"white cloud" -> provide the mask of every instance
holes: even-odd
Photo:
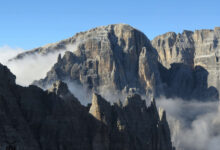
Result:
[[[177,150],[215,150],[219,149],[220,145],[220,111],[218,110],[219,102],[210,102],[186,101],[179,99],[169,99],[161,98],[157,101],[157,105],[165,109],[168,115],[168,120],[170,127],[172,136],[172,140]]]
[[[16,83],[21,85],[23,86],[27,86],[31,84],[34,80],[38,80],[43,78],[45,77],[47,72],[51,69],[54,64],[56,63],[58,55],[61,54],[63,55],[65,51],[69,50],[73,52],[77,49],[77,45],[80,43],[76,43],[72,44],[67,44],[65,49],[60,49],[55,52],[51,52],[46,55],[36,54],[32,54],[24,57],[24,58],[17,60],[7,61],[10,59],[14,57],[18,54],[22,52],[24,52],[24,50],[20,48],[15,48],[15,49],[8,46],[6,46],[0,47],[0,62],[5,65],[10,69],[12,73],[16,75]],[[52,49],[54,45],[55,44],[50,44]]]
[[[7,66],[11,71],[13,73],[16,75],[16,83],[21,85],[26,86],[30,84],[35,80],[38,80],[45,77],[47,72],[49,71],[56,61],[58,56],[60,52],[55,52],[57,53],[51,53],[45,56],[37,55],[32,55],[24,58],[20,60],[13,60],[13,61],[6,64]]]
[[[68,79],[67,79],[63,81],[67,84],[70,91],[81,103],[81,104],[85,106],[89,103],[91,103],[92,95],[91,91],[89,91],[86,87],[75,82]]]
[[[19,53],[24,52],[24,49],[20,48],[12,48],[6,45],[1,47],[0,48],[0,63],[4,64],[5,65],[9,59],[14,57]]]

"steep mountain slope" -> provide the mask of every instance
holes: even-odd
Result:
[[[194,32],[185,30],[182,34],[179,33],[177,34],[173,32],[169,32],[162,35],[158,36],[151,41],[152,45],[158,52],[160,58],[160,62],[167,68],[169,68],[171,63],[182,63],[193,67],[194,66],[200,65],[206,68],[208,68],[208,66],[217,65],[219,54],[220,44],[219,46],[220,34],[220,27],[217,27],[213,30],[197,30]]]
[[[78,33],[73,37],[60,42],[36,49],[19,55],[10,61],[21,59],[33,55],[47,55],[53,52],[65,52],[64,56],[59,55],[57,61],[54,65],[48,72],[45,78],[34,82],[34,84],[45,89],[57,80],[67,80],[74,82],[83,86],[94,92],[101,93],[113,93],[126,95],[130,93],[138,93],[146,95],[149,97],[155,97],[163,95],[170,97],[179,97],[188,100],[192,99],[203,100],[218,100],[220,87],[219,80],[219,59],[218,52],[220,48],[218,43],[220,35],[220,28],[213,30],[185,31],[181,34],[170,32],[157,37],[150,42],[144,34],[131,26],[123,24],[115,24],[106,26],[98,27],[85,32]]]
[[[186,88],[195,90],[192,92],[195,96],[200,97],[210,97],[211,95],[218,98],[218,92],[220,89],[219,76],[220,72],[219,67],[219,55],[220,47],[219,43],[220,39],[220,28],[217,27],[213,30],[196,30],[195,32],[189,31],[185,31],[181,34],[177,34],[173,32],[169,32],[159,36],[152,40],[152,45],[157,51],[159,56],[159,60],[167,69],[174,70],[177,63],[183,67],[181,68],[189,68],[182,72],[176,71],[176,74],[173,70],[172,76],[180,76],[177,74],[185,74],[184,77],[177,77],[179,82],[175,79],[171,79],[170,84],[175,84],[182,85],[184,84],[179,83],[180,79],[188,81],[188,86]],[[209,88],[208,93],[204,94],[204,89]],[[198,95],[199,93],[203,93],[202,95]]]
[[[59,56],[58,61],[48,73],[45,79],[44,79],[34,83],[41,87],[45,87],[57,80],[62,80],[69,79],[73,81],[77,81],[81,84],[86,86],[94,91],[99,92],[104,88],[114,91],[123,91],[127,93],[131,90],[146,94],[155,96],[163,92],[157,65],[157,53],[151,46],[150,42],[144,34],[128,25],[120,24],[115,25],[111,25],[97,28],[80,34],[81,39],[77,49],[75,52],[66,52],[63,57]]]
[[[54,93],[44,91],[39,88],[35,86],[31,86],[26,88],[15,85],[15,76],[11,74],[7,68],[1,65],[0,66],[0,75],[1,79],[0,88],[0,98],[1,116],[0,131],[1,129],[0,144],[2,148],[8,146],[8,143],[14,143],[17,149],[24,149],[22,150],[31,149],[35,150],[46,149],[87,149],[91,149],[92,144],[92,139],[96,132],[104,132],[104,126],[102,131],[97,128],[97,127],[100,122],[98,122],[92,117],[88,113],[86,109],[73,99],[62,99]],[[91,122],[88,125],[87,122]],[[93,144],[99,144],[97,142]]]
[[[97,120],[99,120],[108,126],[110,126],[110,131],[109,129],[110,134],[113,138],[116,143],[116,147],[111,147],[114,149],[121,149],[119,141],[122,137],[124,144],[125,149],[164,149],[162,150],[172,149],[172,145],[170,142],[170,133],[167,121],[166,120],[166,115],[163,110],[158,114],[156,107],[154,99],[151,103],[150,107],[147,108],[144,100],[142,100],[140,96],[135,94],[126,98],[124,105],[120,101],[112,106],[99,95],[95,94],[93,96],[92,103],[91,107],[89,111]],[[118,138],[117,133],[120,132],[120,136]],[[154,142],[158,141],[159,145]],[[155,125],[157,126],[155,129]]]
[[[0,147],[6,149],[11,146],[17,149],[27,150],[58,150],[62,149],[69,150],[120,150],[142,150],[146,149],[151,150],[172,150],[172,144],[170,140],[170,136],[168,124],[167,124],[165,112],[158,114],[154,100],[148,108],[142,99],[137,95],[133,95],[127,99],[127,103],[123,106],[120,104],[111,105],[99,95],[95,94],[93,96],[92,104],[89,111],[87,107],[82,106],[74,96],[69,91],[66,85],[60,81],[55,82],[52,87],[47,92],[35,86],[23,87],[15,84],[15,76],[4,66],[0,64],[0,135]]]

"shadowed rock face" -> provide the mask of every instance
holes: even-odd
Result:
[[[64,82],[60,81],[55,81],[57,82],[53,83],[52,87],[48,89],[49,94],[50,93],[54,93],[60,97],[65,100],[70,100],[76,102],[74,103],[79,103],[79,102],[75,96],[69,91],[68,87]]]
[[[208,100],[212,101],[214,100],[218,100],[219,96],[218,90],[214,87],[213,86],[209,87],[208,86],[208,81],[207,81],[209,73],[203,67],[199,66],[197,66],[194,68],[182,63],[173,63],[169,69],[167,69],[161,65],[160,64],[160,69],[161,79],[163,83],[164,88],[164,92],[167,97],[180,97],[186,100],[197,99],[197,100],[206,101]]]
[[[205,95],[205,97],[212,95],[213,93],[217,94],[220,89],[220,83],[219,76],[220,72],[219,67],[220,43],[219,45],[220,37],[220,28],[216,28],[213,30],[197,30],[194,32],[189,31],[185,31],[181,34],[178,34],[171,32],[161,35],[157,37],[151,41],[153,47],[157,50],[161,64],[168,69],[171,68],[173,63],[179,63],[189,68],[192,68],[191,71],[196,72],[195,75],[197,79],[195,86],[204,86],[212,91]],[[185,80],[184,77],[179,77],[178,81],[179,80]],[[185,74],[190,74],[190,71],[186,71]],[[190,88],[194,88],[191,85]],[[198,95],[199,98],[202,95]],[[206,79],[206,83],[204,82]],[[197,93],[199,93],[198,91],[197,89]],[[200,83],[199,78],[201,81]],[[193,76],[193,74],[190,75]],[[216,92],[213,91],[218,91]]]
[[[150,42],[144,34],[128,25],[120,24],[112,25],[96,28],[83,33],[80,33],[81,41],[74,53],[70,52],[66,52],[62,59],[59,55],[58,61],[48,73],[46,78],[36,82],[33,84],[43,87],[54,82],[56,80],[62,80],[67,78],[74,81],[78,81],[80,84],[87,85],[88,88],[99,93],[102,88],[128,92],[132,88],[136,91],[149,95],[156,95],[162,92],[161,84],[159,74],[157,67],[157,53],[151,46]]]
[[[104,126],[103,131],[97,127],[100,122],[90,115],[88,114],[87,109],[82,106],[74,99],[63,99],[54,92],[50,92],[57,90],[52,90],[49,92],[43,90],[35,86],[22,87],[15,84],[15,76],[11,74],[7,68],[1,65],[0,66],[0,74],[1,78],[6,80],[1,80],[0,87],[0,131],[1,129],[0,143],[1,147],[7,146],[7,143],[12,143],[14,142],[17,148],[25,150],[43,150],[74,149],[79,150],[83,149],[87,150],[91,149],[94,135],[98,132],[104,132]],[[59,95],[63,97],[66,89],[57,89]],[[64,86],[58,86],[59,88],[66,87]]]
[[[15,84],[15,76],[4,66],[0,65],[0,76],[2,80],[0,82],[0,145],[4,148],[11,143],[18,149],[27,150],[58,150],[62,149],[69,150],[123,150],[146,150],[172,150],[172,145],[170,138],[169,128],[165,117],[165,113],[161,113],[161,118],[159,115],[154,101],[149,108],[145,103],[137,94],[127,98],[127,101],[124,106],[120,104],[111,105],[99,95],[94,94],[89,113],[87,108],[81,105],[78,101],[69,91],[66,85],[60,81],[55,82],[51,88],[47,91],[44,91],[36,86],[22,87]]]
[[[92,103],[91,107],[89,111],[96,119],[104,123],[105,125],[110,126],[109,131],[110,136],[114,141],[115,145],[112,145],[112,149],[123,149],[123,147],[126,149],[147,149],[152,150],[161,149],[163,150],[172,149],[172,145],[170,141],[170,133],[167,121],[166,120],[166,115],[163,111],[159,117],[154,100],[149,107],[146,107],[145,101],[141,99],[140,95],[132,95],[128,97],[125,101],[124,105],[120,102],[116,103],[112,106],[99,95],[95,94],[93,96]],[[119,143],[120,139],[123,139],[123,143]],[[109,142],[111,145],[111,139]]]

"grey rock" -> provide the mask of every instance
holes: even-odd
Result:
[[[83,85],[93,92],[102,93],[113,93],[126,95],[130,93],[135,93],[144,94],[150,97],[155,97],[163,95],[170,97],[179,97],[188,100],[192,99],[203,100],[211,99],[212,100],[218,100],[220,87],[219,78],[219,45],[220,31],[218,27],[213,30],[198,30],[194,32],[185,30],[182,34],[177,34],[173,32],[169,32],[159,36],[150,42],[144,34],[131,26],[124,24],[116,24],[94,28],[88,31],[79,33],[68,39],[49,45],[19,55],[14,59],[20,59],[36,54],[40,55],[42,54],[46,55],[52,52],[59,51],[59,47],[65,52],[64,56],[59,55],[57,61],[48,73],[45,78],[34,82],[33,84],[45,89],[49,87],[58,80],[62,81],[67,80]],[[111,92],[106,92],[108,90]]]
[[[162,95],[163,93],[163,89],[161,80],[160,75],[160,73],[158,67],[157,57],[157,53],[155,53],[152,49],[152,52],[147,51],[145,47],[144,46],[140,54],[139,59],[139,66],[138,70],[140,83],[142,86],[143,87],[145,87],[146,95],[151,95],[155,96]]]
[[[25,88],[15,84],[15,76],[4,66],[0,64],[0,76],[2,80],[0,82],[0,144],[1,148],[6,148],[10,145],[14,146],[16,149],[29,150],[95,150],[134,150],[132,149],[141,150],[147,149],[152,150],[171,150],[172,148],[169,131],[165,131],[169,129],[164,122],[166,122],[165,117],[159,118],[155,102],[154,105],[147,108],[144,101],[137,95],[132,96],[127,99],[127,104],[123,106],[117,104],[113,106],[100,96],[96,94],[93,95],[92,105],[90,106],[90,110],[80,104],[76,98],[70,93],[66,84],[60,81],[55,82],[49,90],[45,91],[33,85]]]
[[[185,31],[181,34],[178,34],[171,32],[159,36],[152,40],[151,42],[153,46],[157,51],[159,56],[159,60],[164,67],[172,72],[167,74],[163,70],[162,76],[175,76],[174,79],[171,79],[172,81],[165,79],[164,80],[170,90],[174,90],[174,92],[170,93],[174,95],[185,94],[180,92],[182,91],[186,92],[184,97],[188,96],[189,97],[199,99],[218,99],[218,93],[220,89],[219,76],[220,71],[219,68],[219,60],[218,62],[220,48],[219,44],[220,36],[220,32],[218,27],[213,30],[196,30],[195,32],[189,31]],[[175,70],[177,64],[181,69]]]
[[[195,48],[194,47],[193,42],[194,44],[193,36],[193,32],[184,30],[182,34],[177,34],[173,32],[169,32],[162,35],[158,36],[151,41],[152,45],[157,51],[159,56],[159,60],[164,67],[169,68],[172,63],[182,63],[191,66],[195,65],[194,64],[194,60],[193,62]]]
[[[58,61],[47,74],[46,78],[39,81],[35,81],[34,84],[43,87],[49,85],[57,80],[62,80],[66,79],[77,82],[88,87],[90,89],[98,93],[103,89],[109,89],[117,91],[121,91],[124,89],[135,89],[141,93],[153,94],[151,96],[156,96],[162,88],[159,88],[161,85],[159,72],[157,68],[157,52],[152,47],[147,37],[141,32],[128,25],[122,24],[118,24],[114,25],[110,25],[96,28],[80,34],[81,41],[76,51],[74,52],[67,51],[61,59],[59,55]]]
[[[97,119],[106,124],[111,126],[110,131],[110,137],[116,141],[120,141],[120,139],[123,139],[123,143],[114,145],[113,149],[123,149],[123,147],[126,149],[140,149],[159,150],[159,149],[163,150],[167,150],[172,149],[172,144],[170,141],[170,133],[168,124],[166,120],[165,112],[164,111],[161,120],[158,114],[155,101],[148,107],[146,107],[145,101],[141,99],[141,98],[138,94],[131,95],[126,99],[123,105],[119,105],[115,103],[113,106],[103,100],[103,99],[100,95],[94,94],[93,96],[92,105],[90,109],[90,113]],[[118,137],[118,132],[120,133]]]

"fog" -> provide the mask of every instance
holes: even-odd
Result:
[[[64,46],[67,48],[54,51],[56,52],[51,52],[46,55],[42,55],[37,53],[29,55],[21,59],[20,59],[9,61],[8,60],[13,58],[18,54],[26,51],[20,48],[12,48],[8,46],[4,46],[0,48],[0,62],[4,65],[5,65],[10,69],[12,73],[16,75],[16,83],[23,86],[27,86],[31,84],[34,80],[38,80],[44,78],[48,72],[56,62],[59,54],[63,55],[67,50],[74,51],[75,51],[77,46],[74,44],[72,45],[71,44]]]
[[[46,56],[37,55],[37,54],[26,57],[20,60],[14,60],[6,63],[7,67],[11,70],[12,73],[16,75],[16,83],[21,85],[26,86],[30,84],[35,80],[38,80],[45,77],[47,72],[49,71],[57,60],[57,58],[60,53],[61,52],[54,52],[56,53],[51,53]],[[62,53],[64,53],[63,51]]]
[[[194,100],[190,101],[186,101],[179,99],[171,99],[161,98],[157,100],[157,106],[165,109],[167,113],[168,122],[171,130],[172,140],[177,150],[219,150],[220,144],[220,117],[219,102],[199,102]]]
[[[62,81],[66,83],[71,93],[79,100],[81,104],[85,106],[89,103],[91,103],[92,94],[91,91],[88,90],[87,87],[84,86],[76,82],[72,81],[68,79],[65,79],[67,80]]]
[[[28,56],[18,60],[7,61],[13,58],[18,54],[24,52],[25,52],[25,50],[20,48],[12,48],[8,46],[6,46],[0,47],[0,63],[7,66],[10,70],[12,73],[16,75],[16,83],[23,86],[27,86],[31,84],[34,80],[38,80],[43,78],[45,77],[47,73],[57,61],[58,56],[59,54],[63,55],[67,50],[74,52],[77,48],[77,46],[81,43],[78,41],[73,44],[69,44],[65,45],[66,49],[61,49],[56,52],[47,54],[47,55],[36,54],[28,55]],[[67,79],[63,81],[66,82],[71,92],[80,100],[83,105],[87,105],[91,100],[91,94],[87,89],[87,88],[75,82],[74,82]]]
[[[24,51],[24,49],[20,48],[13,48],[6,45],[1,47],[0,48],[0,63],[4,64],[5,66],[6,64],[9,59],[14,57],[18,54]]]

